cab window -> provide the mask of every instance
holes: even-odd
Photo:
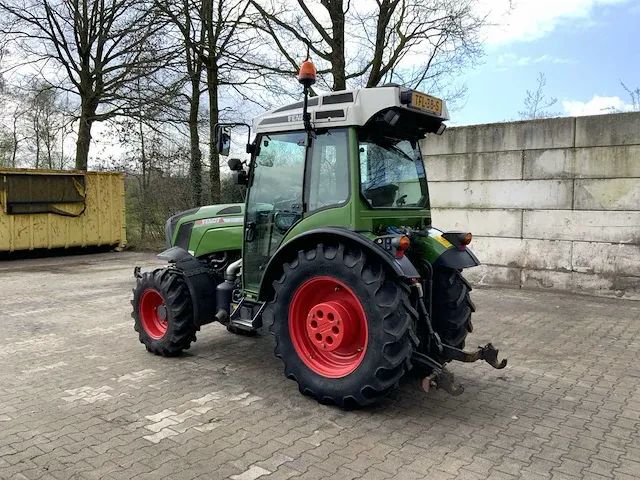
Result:
[[[348,134],[346,129],[336,129],[318,133],[312,141],[312,153],[310,161],[308,177],[308,187],[309,195],[307,211],[311,212],[320,209],[343,204],[349,199],[348,149]]]

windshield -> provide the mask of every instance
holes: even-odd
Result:
[[[361,192],[373,208],[428,208],[429,202],[426,176],[419,147],[417,141],[361,134],[359,145]]]

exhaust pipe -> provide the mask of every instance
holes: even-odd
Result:
[[[216,289],[216,305],[219,307],[215,317],[219,322],[224,323],[228,321],[231,308],[232,295],[235,288],[235,283],[242,266],[242,259],[239,259],[228,266],[225,272],[225,278],[224,282],[218,285]]]
[[[241,258],[236,261],[231,263],[227,268],[225,272],[225,281],[228,280],[235,281],[237,277],[238,272],[241,270],[242,266],[242,258]]]

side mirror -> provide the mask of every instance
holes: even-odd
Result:
[[[248,177],[247,173],[243,170],[238,170],[240,171],[234,171],[232,175],[233,183],[237,185],[248,185]]]
[[[242,170],[242,162],[240,159],[236,158],[230,158],[227,163],[230,170],[233,171],[238,171]]]
[[[216,125],[214,133],[214,138],[217,152],[222,156],[228,156],[229,154],[231,142],[231,137],[229,133],[220,125]]]

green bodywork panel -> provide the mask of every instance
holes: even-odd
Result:
[[[227,227],[217,227],[207,229],[203,235],[195,234],[189,247],[195,252],[194,256],[198,257],[209,253],[242,249],[243,235],[244,229],[241,223],[241,226]],[[193,246],[197,242],[197,246]]]
[[[221,204],[200,207],[196,212],[181,217],[176,224],[171,239],[171,245],[176,245],[181,225],[193,223],[188,245],[188,250],[196,257],[211,253],[232,250],[241,250],[242,246],[244,226],[243,225],[245,204]],[[231,209],[235,213],[224,213]]]

